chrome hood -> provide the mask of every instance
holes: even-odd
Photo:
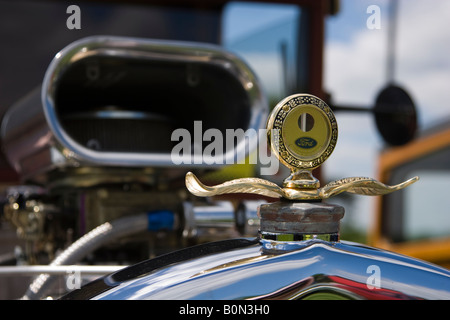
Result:
[[[105,277],[67,295],[64,299],[118,299],[122,300],[163,299],[210,299],[214,300],[233,299],[372,299],[450,299],[450,271],[416,259],[354,243],[339,240],[339,220],[344,216],[344,209],[340,206],[315,202],[299,202],[280,201],[260,205],[258,214],[261,219],[259,235],[256,239],[238,239],[213,242],[185,249],[143,262]]]
[[[450,271],[412,258],[350,242],[329,242],[321,240],[308,240],[302,243],[298,249],[280,254],[266,254],[264,248],[264,240],[236,239],[202,245],[186,249],[132,266],[103,278],[67,295],[64,299],[138,299],[215,299],[313,299],[323,297],[330,299],[450,299]]]

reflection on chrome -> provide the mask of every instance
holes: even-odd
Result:
[[[123,270],[104,279],[111,286],[110,290],[92,297],[96,299],[312,299],[321,296],[331,299],[450,299],[450,271],[411,258],[361,245],[347,242],[329,242],[321,240],[308,240],[303,242],[303,248],[280,254],[265,254],[261,248],[261,243],[248,240],[248,246],[229,251],[186,260],[169,266],[154,270],[144,275],[128,281],[115,281],[120,275],[133,270]],[[379,268],[380,287],[369,286],[372,274],[367,270],[373,264]]]

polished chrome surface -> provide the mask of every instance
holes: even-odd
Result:
[[[103,280],[113,288],[98,295],[93,299],[303,299],[314,298],[314,294],[325,294],[333,298],[362,299],[450,299],[450,271],[415,259],[357,244],[346,242],[330,242],[319,240],[302,241],[302,248],[280,254],[263,254],[260,243],[249,247],[187,260],[155,270],[146,275],[120,283],[114,283],[112,276]]]
[[[197,66],[207,66],[228,75],[236,84],[235,92],[248,101],[248,125],[243,130],[253,129],[257,130],[263,126],[267,112],[267,102],[260,85],[253,72],[242,60],[218,46],[193,43],[104,36],[95,36],[82,39],[71,44],[57,53],[47,70],[42,86],[41,93],[37,90],[8,111],[2,124],[2,137],[8,159],[24,179],[32,177],[57,167],[103,166],[136,167],[162,167],[173,166],[169,145],[164,145],[165,151],[168,147],[170,152],[128,150],[124,152],[117,150],[97,150],[98,144],[93,138],[87,145],[82,144],[70,133],[62,122],[59,90],[64,86],[68,89],[67,78],[68,72],[84,61],[91,61],[95,58],[115,59],[119,61],[151,63],[152,80],[158,75],[169,83],[172,76],[165,68],[163,72],[153,70],[172,63],[182,67],[187,74],[184,84],[188,87],[195,87],[192,77],[198,73]],[[101,106],[103,110],[96,110],[95,99],[83,105],[84,111],[67,115],[67,119],[98,119],[102,120],[137,119],[152,121],[157,117],[157,124],[164,122],[158,136],[168,137],[170,142],[171,127],[158,116],[158,108],[167,108],[162,102],[145,110],[137,110],[133,104],[122,110],[113,104]],[[235,159],[236,155],[247,155],[257,144],[240,139],[232,149],[225,150],[222,161],[210,161],[204,157],[197,159],[195,154],[191,163],[182,165],[194,168],[207,165],[218,167]],[[89,79],[97,77],[99,70],[85,70],[85,86],[90,85],[96,94],[108,86],[125,77],[126,71],[120,69],[120,63],[115,75],[103,75],[105,79],[89,84]],[[129,88],[137,87],[132,78],[126,80],[131,82],[115,91],[126,101],[130,100],[133,91]],[[207,117],[212,117],[218,105],[209,98],[206,111],[196,116],[200,122],[205,112],[209,112]],[[182,93],[174,92],[174,96],[166,96],[167,101],[179,100],[183,103]],[[215,88],[228,96],[235,96],[226,88]],[[193,93],[199,95],[193,99],[199,99],[201,95],[213,94],[204,90]],[[156,144],[159,140],[152,137],[140,137]],[[152,101],[151,92],[147,100]],[[40,94],[42,99],[35,99]],[[236,104],[242,103],[236,99]],[[237,104],[234,108],[242,107]]]
[[[207,241],[215,241],[219,239],[227,239],[242,236],[253,236],[257,234],[257,230],[250,229],[249,222],[254,217],[251,215],[247,216],[246,212],[243,212],[240,218],[237,218],[238,212],[234,207],[232,203],[228,201],[210,201],[206,203],[201,203],[183,202],[184,221],[183,236],[187,238],[197,238],[201,243]]]
[[[102,276],[121,269],[126,266],[120,265],[95,265],[66,265],[62,266],[42,265],[25,265],[23,266],[0,266],[0,277],[8,277],[20,275],[21,276],[39,275],[44,273],[51,275],[66,275],[74,273],[79,273],[84,275],[93,275]]]

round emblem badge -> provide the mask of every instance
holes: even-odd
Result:
[[[294,171],[301,169],[313,169],[319,166],[330,156],[334,149],[337,141],[338,131],[336,119],[330,107],[322,100],[312,95],[306,94],[297,94],[288,97],[279,102],[275,107],[269,117],[267,125],[269,141],[272,151],[282,163]]]

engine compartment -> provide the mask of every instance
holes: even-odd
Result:
[[[10,187],[7,191],[4,216],[16,230],[18,238],[25,243],[16,256],[16,264],[57,266],[73,259],[61,260],[61,256],[76,247],[78,265],[128,265],[194,244],[248,234],[256,235],[256,206],[236,202],[195,199],[185,191],[184,176],[188,167],[197,172],[207,172],[226,165],[226,161],[212,166],[208,160],[181,165],[173,163],[171,153],[177,141],[172,135],[175,129],[183,129],[193,136],[197,134],[195,125],[200,122],[202,130],[214,129],[220,131],[257,129],[264,126],[267,103],[256,77],[242,60],[219,47],[188,43],[100,36],[82,39],[71,44],[57,54],[48,69],[41,88],[20,101],[7,112],[2,123],[2,137],[6,156],[19,174],[23,185]],[[257,145],[238,137],[233,145],[224,145],[223,157],[234,159],[243,147],[249,154]],[[121,223],[122,219],[128,219],[138,227],[125,235],[98,231]],[[95,243],[98,236],[98,243],[88,245],[83,242],[86,237]],[[246,227],[250,219],[253,226]]]

